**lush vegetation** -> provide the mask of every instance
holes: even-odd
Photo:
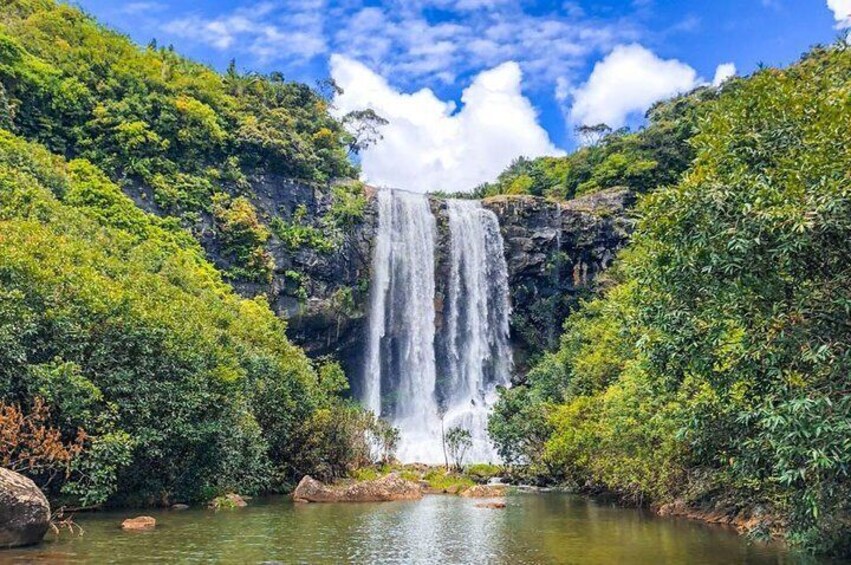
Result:
[[[366,143],[347,133],[342,124],[330,116],[325,92],[285,79],[277,72],[267,76],[240,73],[233,64],[224,75],[179,56],[169,47],[158,47],[154,42],[142,50],[120,34],[110,31],[75,8],[48,0],[9,0],[0,9],[0,126],[68,158],[86,158],[157,213],[179,217],[187,227],[203,231],[202,216],[215,213],[231,277],[264,282],[274,267],[266,250],[263,231],[250,229],[256,211],[248,200],[249,180],[255,174],[275,174],[317,184],[356,174],[347,154]],[[244,224],[236,233],[228,232],[231,222]]]
[[[604,124],[580,127],[576,131],[582,135],[584,144],[580,149],[564,157],[518,158],[493,182],[480,185],[473,194],[479,198],[500,194],[526,194],[564,200],[618,186],[624,186],[641,193],[650,191],[657,187],[676,183],[694,158],[694,149],[689,141],[697,129],[700,110],[719,94],[717,88],[701,87],[691,93],[655,104],[647,113],[647,126],[634,132],[624,129],[613,131]]]
[[[153,43],[143,50],[72,7],[49,0],[11,0],[0,7],[0,347],[0,435],[3,439],[2,461],[31,475],[54,498],[85,506],[107,503],[157,503],[208,499],[227,490],[250,492],[281,489],[307,472],[330,479],[373,461],[366,447],[374,436],[391,450],[394,430],[339,396],[347,384],[338,365],[312,363],[284,337],[285,323],[273,315],[264,299],[246,300],[233,293],[190,234],[213,228],[224,273],[230,278],[268,282],[277,266],[267,248],[276,236],[297,247],[312,243],[284,238],[255,207],[248,180],[259,173],[324,184],[355,172],[346,155],[370,140],[350,135],[328,113],[328,98],[318,90],[271,75],[240,74],[233,64],[223,76]],[[355,183],[334,184],[325,237],[340,233],[363,215],[363,188]]]
[[[247,173],[260,169],[306,180],[324,181],[353,173],[344,148],[349,136],[327,112],[327,102],[322,95],[304,84],[286,81],[278,73],[267,76],[239,73],[233,65],[224,76],[208,68],[178,56],[171,48],[152,45],[140,50],[125,37],[102,27],[77,9],[47,0],[10,0],[0,12],[0,81],[3,85],[3,120],[22,136],[39,142],[55,153],[89,159],[114,178],[139,180],[154,188],[154,200],[164,208],[182,211],[209,209],[214,191],[241,186]]]
[[[334,397],[346,382],[338,368],[328,366],[317,372],[305,356],[284,337],[285,323],[274,316],[263,299],[239,299],[204,258],[198,244],[172,221],[145,214],[96,168],[83,160],[67,162],[6,132],[0,132],[0,398],[7,408],[44,415],[39,406],[50,407],[49,421],[39,423],[47,430],[58,430],[67,441],[84,437],[84,449],[75,457],[63,479],[49,483],[53,493],[69,495],[84,505],[113,501],[197,500],[235,487],[247,492],[276,488],[304,473],[347,464],[351,447],[323,427],[322,414],[353,411]],[[21,423],[10,417],[2,433],[21,429]],[[314,446],[334,444],[336,451],[328,455]],[[55,468],[44,469],[53,478]]]
[[[781,517],[789,539],[808,548],[846,554],[851,552],[851,396],[848,389],[851,370],[851,179],[851,49],[842,44],[830,49],[817,48],[787,70],[765,69],[727,84],[717,99],[706,104],[690,146],[696,159],[680,183],[648,194],[639,205],[639,223],[635,237],[612,277],[615,283],[602,297],[588,303],[567,321],[560,349],[548,355],[529,375],[529,385],[504,392],[490,429],[507,461],[530,464],[529,472],[582,485],[600,485],[638,502],[664,503],[678,498],[692,504],[721,501],[734,508],[762,507]]]

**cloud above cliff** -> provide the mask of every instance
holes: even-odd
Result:
[[[676,59],[664,59],[639,44],[618,45],[603,59],[596,64],[587,81],[572,92],[572,106],[569,113],[569,119],[575,125],[593,125],[604,123],[615,129],[625,125],[630,117],[640,116],[655,102],[686,92],[706,83],[691,66]],[[730,62],[717,66],[712,84],[717,85],[736,74],[736,66]],[[564,92],[565,99],[570,97]]]
[[[833,12],[838,28],[851,28],[851,0],[827,0],[828,8]]]
[[[645,111],[651,104],[659,100],[691,89],[699,84],[697,72],[691,66],[676,60],[664,60],[640,45],[632,44],[617,47],[601,61],[596,64],[588,80],[575,91],[570,116],[572,123],[579,125],[584,124],[591,125],[604,123],[614,128],[622,127],[631,114]]]
[[[518,155],[556,155],[564,153],[553,145],[547,133],[540,125],[534,107],[521,91],[523,73],[517,62],[507,62],[478,74],[462,94],[460,107],[440,99],[428,88],[409,93],[398,90],[364,64],[342,55],[332,55],[331,60],[331,75],[345,92],[333,101],[339,116],[356,109],[371,108],[390,122],[381,131],[384,139],[361,154],[364,180],[374,185],[397,187],[420,192],[440,189],[450,191],[469,190],[481,183],[492,179]]]

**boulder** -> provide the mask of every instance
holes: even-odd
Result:
[[[469,488],[460,493],[460,496],[470,498],[496,498],[503,497],[506,493],[507,488],[502,485],[476,485]]]
[[[176,503],[178,504],[173,504],[171,507],[172,510],[179,511],[186,510],[190,508],[188,504]]]
[[[213,509],[238,508],[247,507],[247,502],[243,497],[234,493],[229,493],[224,495],[223,495],[216,498],[211,501],[208,506]]]
[[[422,488],[418,483],[401,478],[398,474],[392,473],[378,479],[342,485],[327,485],[314,479],[308,475],[301,480],[293,493],[293,497],[296,502],[371,502],[405,500],[414,500],[422,498]]]
[[[32,480],[12,471],[0,467],[0,548],[6,548],[30,545],[39,543],[43,538],[50,524],[51,513],[49,503],[44,495]]]
[[[126,519],[122,522],[121,527],[123,530],[132,531],[142,531],[154,529],[156,526],[156,521],[153,517],[147,516],[138,516],[138,517]]]

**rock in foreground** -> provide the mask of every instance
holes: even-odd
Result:
[[[477,485],[467,489],[460,493],[460,496],[471,498],[501,498],[506,494],[507,488],[501,485]]]
[[[153,529],[156,527],[156,521],[153,517],[147,516],[141,516],[124,520],[121,525],[122,529],[130,531],[141,531]]]
[[[308,476],[304,477],[294,491],[293,495],[295,502],[371,502],[405,500],[414,500],[422,498],[421,487],[417,483],[403,479],[396,472],[375,480],[358,482],[353,484],[335,486],[327,485]]]
[[[31,480],[17,473],[0,467],[0,548],[7,548],[30,545],[38,543],[42,540],[50,524],[50,506],[45,496]]]

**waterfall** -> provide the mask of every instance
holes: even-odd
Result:
[[[470,430],[473,442],[465,461],[492,461],[497,458],[486,432],[488,414],[496,396],[496,385],[508,385],[511,368],[511,351],[508,343],[509,315],[507,276],[503,245],[496,216],[475,201],[448,200],[446,206],[449,241],[445,260],[449,262],[448,280],[437,281],[446,294],[441,313],[444,321],[438,334],[436,328],[436,287],[435,274],[437,227],[427,196],[383,189],[377,196],[379,219],[373,254],[368,341],[362,396],[364,405],[399,428],[402,436],[397,456],[404,462],[443,462],[442,430],[458,426]],[[442,358],[436,361],[435,342],[441,343]]]
[[[442,457],[442,445],[440,441],[440,424],[435,392],[435,321],[434,298],[435,292],[434,265],[436,225],[426,196],[398,191],[383,190],[378,193],[379,223],[373,258],[368,350],[364,399],[367,407],[388,420],[402,432],[398,456],[402,461],[417,460],[439,461]]]
[[[487,434],[487,417],[496,397],[496,385],[509,385],[511,365],[511,350],[508,342],[510,309],[508,298],[507,269],[498,221],[494,213],[483,208],[478,201],[462,200],[448,200],[447,205],[448,222],[450,237],[450,273],[445,331],[447,380],[444,391],[444,426],[448,428],[459,426],[471,431],[473,444],[468,453],[469,461],[493,461],[497,457]]]

